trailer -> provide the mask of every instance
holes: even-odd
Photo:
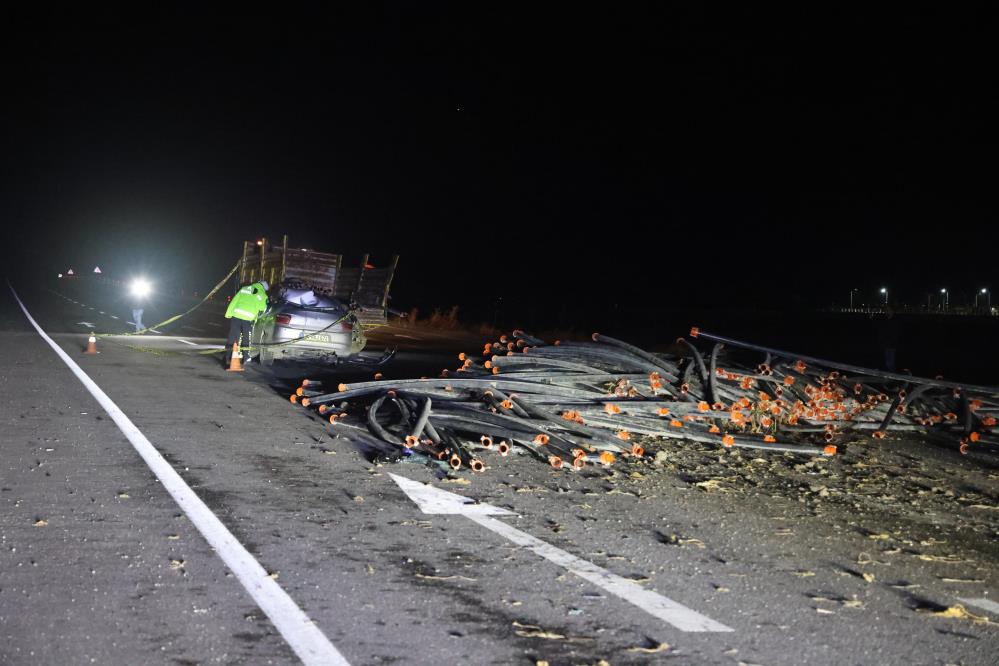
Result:
[[[369,263],[370,256],[365,254],[357,262],[346,262],[342,254],[288,247],[288,237],[284,236],[281,245],[273,246],[265,239],[244,242],[237,273],[239,286],[265,280],[269,285],[269,308],[254,322],[250,345],[263,365],[272,365],[276,360],[302,362],[316,365],[333,366],[345,364],[383,364],[392,357],[389,350],[379,358],[371,358],[362,353],[367,341],[365,330],[387,323],[389,291],[399,256],[393,256],[387,267],[377,268]]]
[[[306,249],[290,248],[285,234],[281,245],[270,245],[266,238],[255,241],[244,241],[238,273],[240,286],[264,279],[271,285],[313,290],[316,294],[331,297],[351,307],[361,324],[368,328],[386,323],[390,288],[399,257],[395,254],[385,267],[378,268],[369,263],[370,254],[363,254],[358,261],[344,262],[344,255]]]

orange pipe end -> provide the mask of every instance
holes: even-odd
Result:
[[[480,441],[483,446],[488,449],[492,448],[493,444],[493,438],[487,435],[480,436]]]
[[[296,394],[291,394],[289,398],[291,403],[296,404],[297,404],[298,399],[298,395]]]
[[[823,454],[826,456],[831,456],[836,455],[837,451],[837,447],[834,445],[826,445],[823,450]]]
[[[454,469],[459,469],[461,466],[461,458],[456,454],[452,454],[449,460],[449,465]]]
[[[643,447],[637,444],[634,444],[631,449],[631,455],[636,457],[640,457],[644,456],[645,452]]]
[[[484,463],[480,460],[476,459],[472,459],[470,462],[470,466],[473,472],[480,473],[484,471],[485,467]]]
[[[501,441],[497,446],[498,453],[502,456],[507,456],[510,449],[510,445],[505,441]]]
[[[311,402],[309,397],[303,397],[301,401],[301,405],[306,407],[310,405]]]
[[[549,456],[549,463],[553,468],[558,469],[563,466],[563,461],[560,457],[556,456]]]
[[[599,455],[600,462],[606,465],[610,465],[615,461],[615,457],[613,453],[606,451]]]

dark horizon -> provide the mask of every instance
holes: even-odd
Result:
[[[711,13],[659,6],[607,14],[398,6],[325,12],[313,4],[283,14],[206,15],[186,5],[129,15],[103,8],[50,18],[12,18],[3,52],[8,103],[0,111],[5,143],[0,211],[13,236],[5,269],[16,278],[62,271],[148,272],[161,283],[202,291],[221,278],[238,256],[241,240],[289,234],[292,245],[387,260],[394,253],[402,256],[393,292],[396,306],[485,308],[501,296],[509,307],[550,303],[736,307],[818,307],[846,303],[850,289],[890,288],[893,301],[917,303],[946,286],[955,305],[963,294],[995,286],[993,204],[987,197],[988,58],[978,16],[886,11],[878,15]]]

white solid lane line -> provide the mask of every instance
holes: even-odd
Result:
[[[145,436],[89,376],[41,328],[29,313],[12,286],[7,284],[27,319],[39,334],[57,354],[114,421],[165,488],[271,621],[289,645],[304,663],[310,666],[328,665],[349,666],[349,663],[312,621],[220,521],[169,464]]]
[[[191,346],[197,346],[197,344],[181,338],[176,338],[181,342],[187,344]]]
[[[958,598],[959,601],[981,608],[995,614],[999,615],[999,603],[989,599],[981,598],[972,599],[962,598]]]

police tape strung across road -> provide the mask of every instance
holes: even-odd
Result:
[[[223,349],[212,349],[193,352],[187,351],[181,352],[136,345],[131,345],[115,341],[111,337],[131,337],[144,335],[150,331],[173,323],[197,310],[215,295],[229,280],[239,268],[238,261],[225,277],[207,293],[203,299],[185,312],[172,316],[161,322],[134,332],[116,333],[94,333],[95,337],[106,339],[110,342],[138,351],[160,355],[172,354],[201,355],[224,353],[230,351]],[[350,315],[349,312],[322,329],[314,331],[296,339],[278,342],[259,342],[255,345],[249,346],[240,345],[239,350],[244,352],[257,350],[261,347],[278,347],[301,342],[323,333],[340,323]]]
[[[999,389],[862,368],[752,345],[694,329],[691,338],[715,341],[707,355],[683,338],[677,339],[673,354],[654,354],[611,337],[594,333],[592,342],[547,342],[519,330],[483,347],[481,361],[462,353],[462,366],[437,378],[390,380],[340,384],[334,392],[306,379],[290,400],[315,409],[335,427],[351,426],[346,437],[360,439],[389,458],[421,454],[478,472],[486,469],[479,452],[490,449],[505,457],[515,444],[556,468],[578,470],[590,463],[610,465],[620,456],[644,457],[643,438],[678,439],[779,453],[832,456],[859,437],[885,438],[889,432],[917,432],[966,453],[999,451],[996,427],[999,414]],[[747,356],[766,354],[754,368]]]
[[[94,334],[98,337],[104,338],[109,336],[124,337],[143,335],[149,331],[155,329],[168,325],[190,314],[203,305],[216,294],[235,273],[239,266],[238,262],[223,279],[209,291],[202,300],[183,313],[173,316],[157,324],[143,328],[135,332],[117,333],[102,333]]]

